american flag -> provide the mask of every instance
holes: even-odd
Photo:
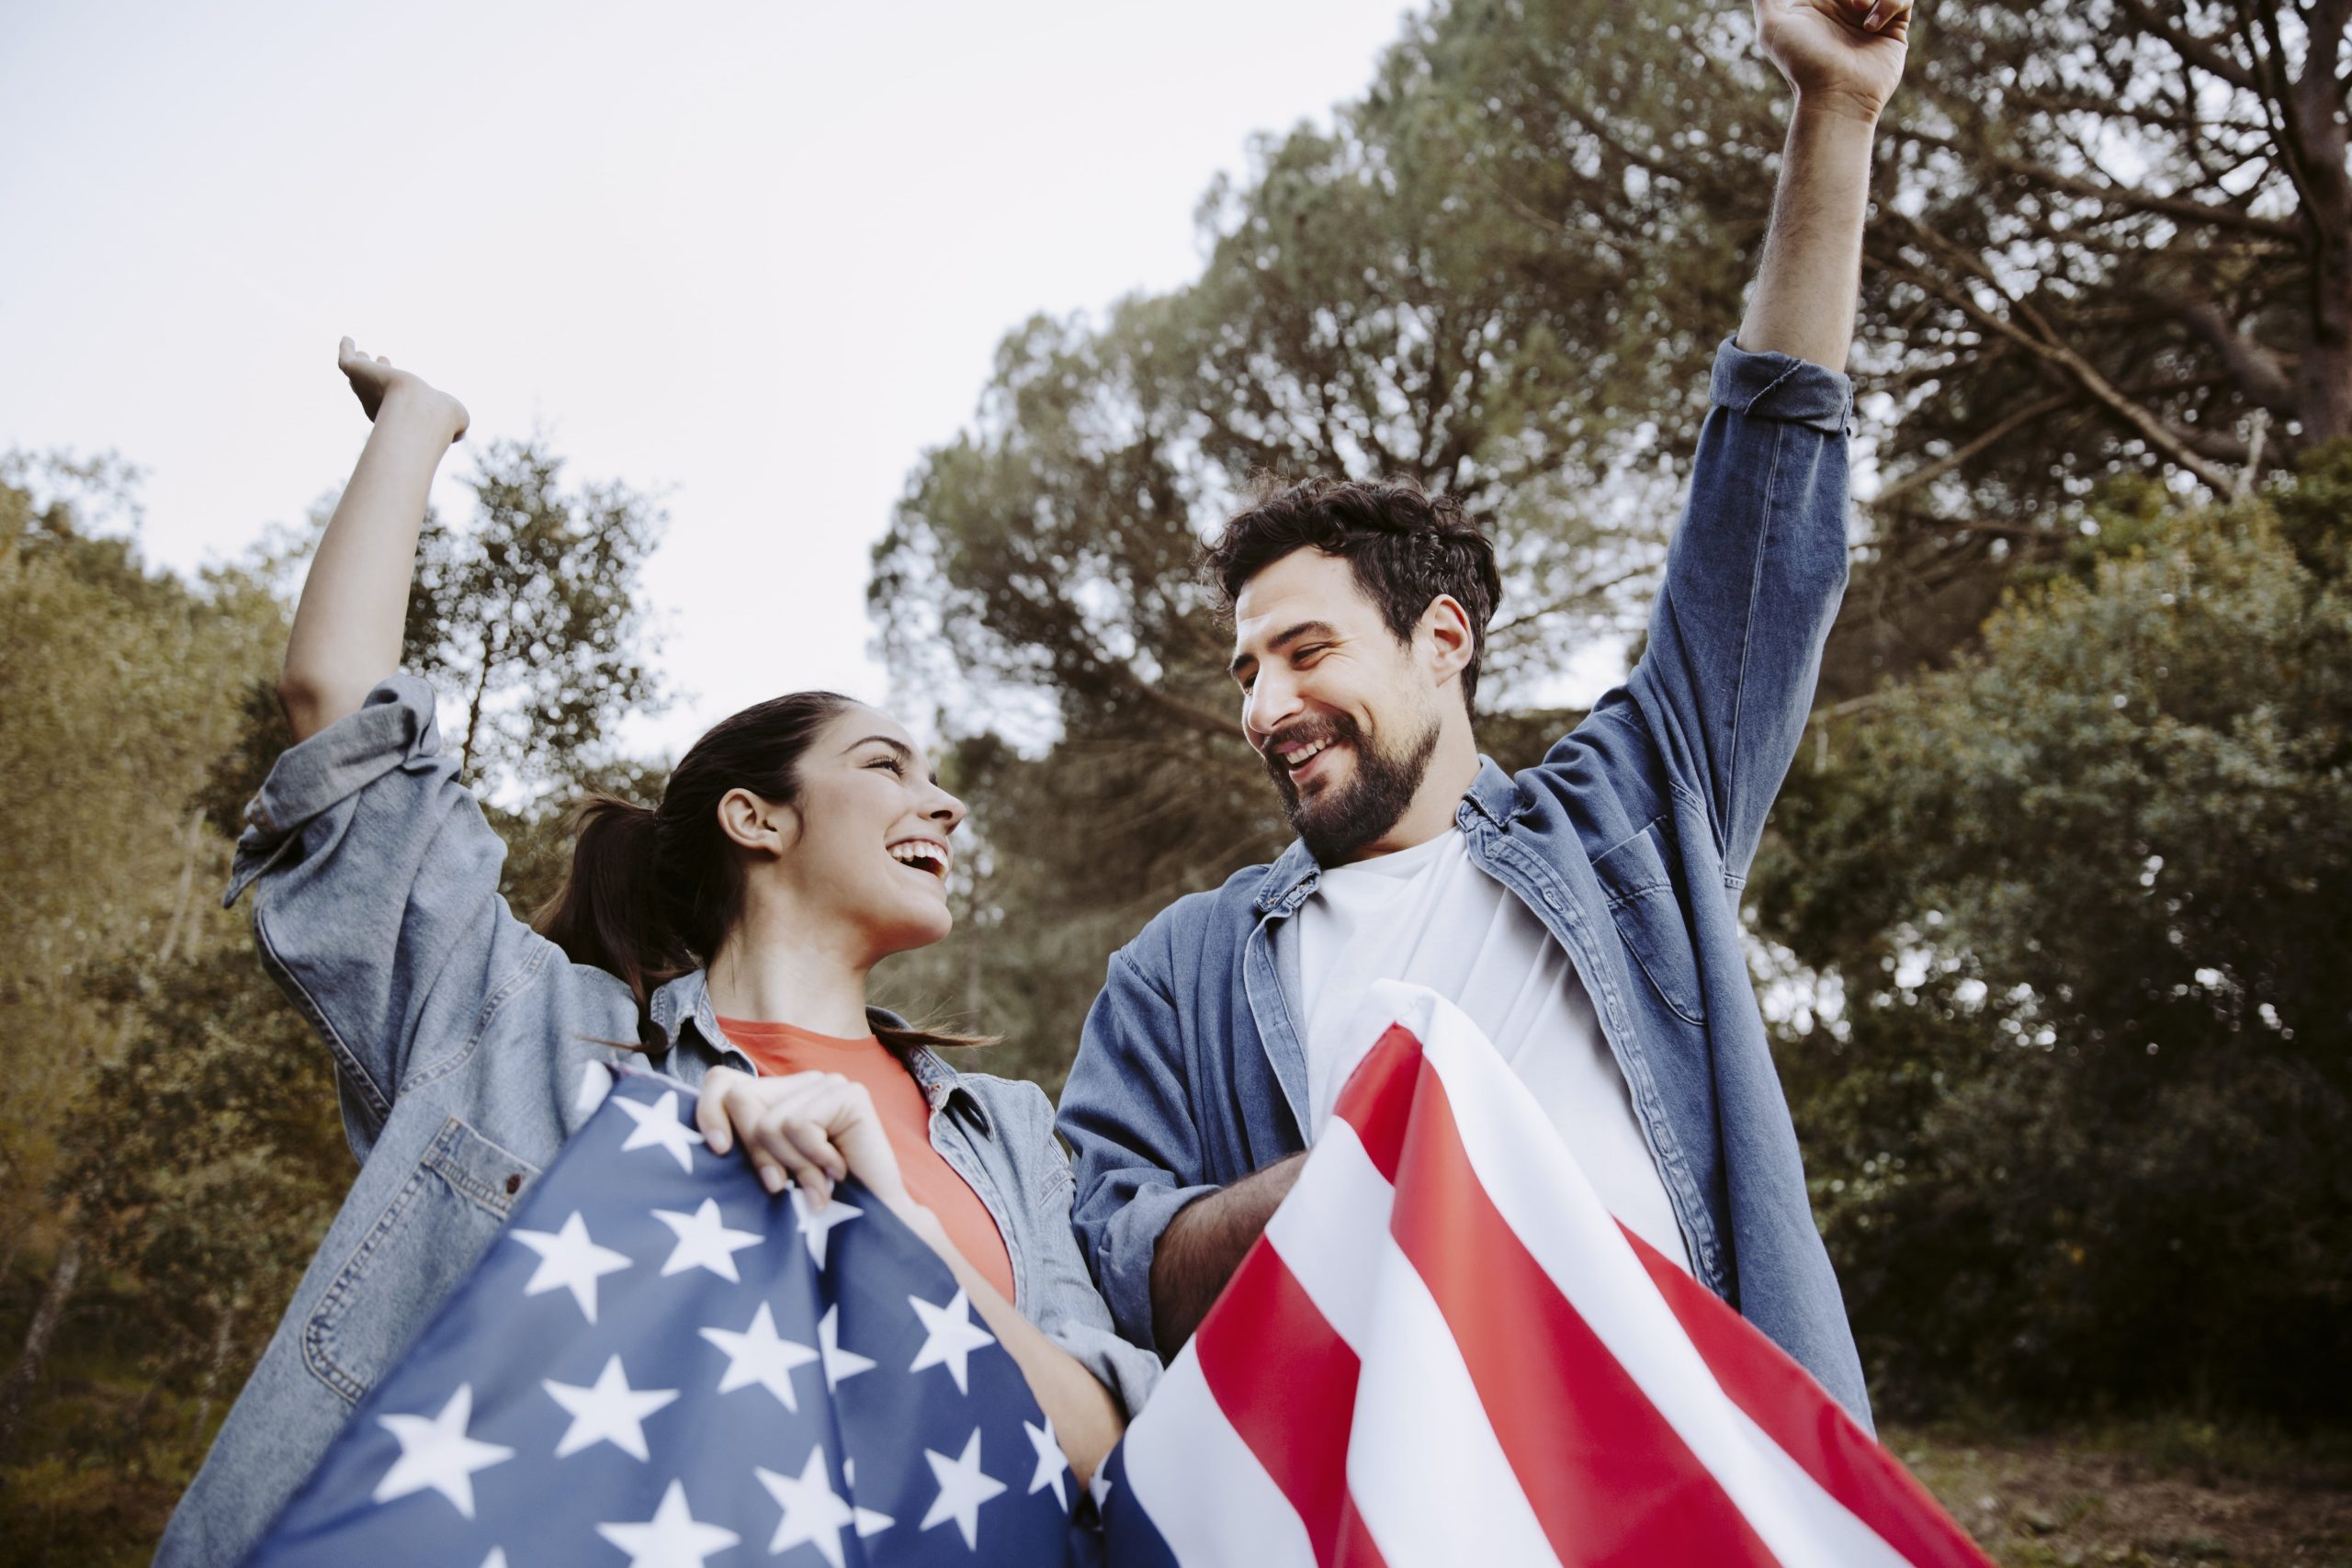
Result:
[[[1387,984],[1374,987],[1361,1037],[1377,1043],[1356,1069],[1284,1203],[1095,1481],[1113,1563],[1418,1568],[1461,1564],[1984,1565],[1989,1562],[1912,1478],[1795,1363],[1721,1301],[1609,1216],[1546,1116],[1466,1017],[1430,991]]]
[[[771,1199],[740,1155],[713,1156],[692,1125],[693,1094],[664,1079],[593,1066],[582,1092],[604,1100],[525,1199],[479,1265],[368,1396],[251,1557],[249,1564],[431,1564],[462,1568],[718,1568],[744,1563],[872,1565],[1060,1562],[1077,1487],[1024,1379],[933,1253],[854,1181],[818,1209],[797,1189]]]

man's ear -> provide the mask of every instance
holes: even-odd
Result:
[[[1453,596],[1441,594],[1432,600],[1423,612],[1416,631],[1415,645],[1423,654],[1433,685],[1441,685],[1463,672],[1476,653],[1476,640],[1465,611]]]
[[[721,831],[733,843],[754,853],[778,855],[796,839],[798,829],[797,815],[790,807],[769,801],[741,787],[727,792],[716,808]]]

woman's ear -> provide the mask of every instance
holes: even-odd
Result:
[[[727,792],[716,808],[721,831],[734,844],[752,852],[772,856],[781,854],[797,836],[797,815],[790,807],[769,801],[741,787]]]

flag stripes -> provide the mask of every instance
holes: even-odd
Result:
[[[1351,1080],[1291,1194],[1134,1427],[1108,1472],[1120,1482],[1103,1506],[1113,1562],[1144,1531],[1176,1562],[1420,1567],[1458,1562],[1982,1565],[1986,1560],[1926,1495],[1805,1373],[1722,1302],[1610,1217],[1541,1110],[1464,1016],[1430,992],[1382,985],[1379,1042]]]

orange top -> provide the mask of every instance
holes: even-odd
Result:
[[[987,1205],[930,1142],[930,1104],[910,1072],[873,1035],[847,1038],[820,1034],[782,1022],[746,1021],[722,1017],[718,1021],[729,1040],[741,1047],[767,1076],[815,1070],[836,1073],[866,1087],[898,1160],[906,1187],[916,1203],[933,1212],[959,1252],[1011,1303],[1016,1293],[1009,1253]]]

